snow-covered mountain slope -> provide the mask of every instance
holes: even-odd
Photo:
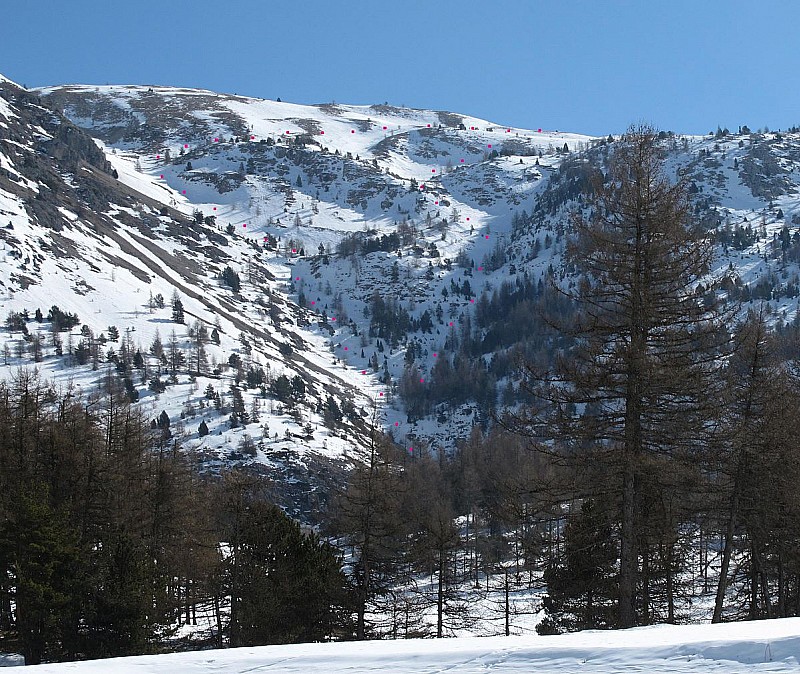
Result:
[[[584,150],[593,138],[556,131],[516,129],[462,115],[388,106],[298,105],[190,90],[153,87],[68,86],[42,89],[43,98],[102,142],[122,181],[155,198],[169,190],[170,205],[187,213],[197,209],[254,242],[273,235],[286,258],[291,296],[308,309],[330,319],[334,355],[366,377],[376,373],[387,386],[369,391],[378,401],[387,400],[381,422],[412,450],[414,443],[434,434],[435,428],[409,418],[396,396],[396,385],[403,373],[406,337],[370,325],[369,313],[376,293],[396,308],[408,309],[413,319],[434,314],[442,290],[457,280],[460,289],[472,270],[459,268],[455,260],[475,263],[482,282],[472,294],[454,295],[443,304],[435,330],[422,326],[420,357],[428,358],[421,370],[429,371],[448,337],[471,312],[480,287],[507,274],[507,270],[490,268],[510,239],[513,212],[533,209],[544,178],[568,152]],[[376,249],[364,255],[329,255],[363,245]],[[462,416],[457,435],[466,434],[475,419],[471,413]],[[452,442],[453,434],[445,424],[439,431]]]
[[[713,671],[722,674],[749,672],[795,672],[800,664],[800,619],[789,619],[710,625],[678,626],[665,625],[616,631],[592,631],[556,636],[465,638],[450,640],[410,640],[288,645],[132,657],[107,660],[37,666],[37,670],[45,674],[71,671],[77,674],[113,671],[119,674],[199,673],[212,672],[223,674],[270,671],[290,672],[396,672],[400,674],[416,674],[451,671],[465,674],[517,672],[555,673],[589,671],[598,674],[613,674],[636,671],[670,674]]]
[[[356,386],[378,404],[380,424],[411,451],[420,442],[447,449],[493,409],[520,402],[518,357],[532,352],[524,341],[530,318],[519,310],[548,274],[570,284],[573,280],[561,262],[571,210],[586,193],[590,172],[603,169],[611,140],[549,130],[513,128],[460,114],[393,107],[328,104],[306,106],[179,88],[76,85],[41,89],[44,99],[98,139],[123,183],[182,213],[210,216],[242,246],[276,239],[278,254],[270,259],[274,296],[302,307],[321,324],[336,372],[354,372]],[[691,180],[697,216],[720,243],[713,276],[726,276],[731,297],[769,301],[776,322],[794,320],[799,290],[800,206],[798,199],[800,134],[742,130],[734,134],[723,131],[701,138],[664,134],[671,170]],[[230,255],[231,263],[245,270],[245,259]]]
[[[222,463],[245,463],[270,477],[275,497],[295,514],[309,518],[331,484],[341,479],[342,469],[370,439],[369,419],[376,385],[369,376],[335,363],[330,346],[331,326],[288,299],[285,290],[290,281],[285,257],[236,229],[228,233],[210,218],[194,218],[192,205],[177,188],[136,170],[135,160],[109,150],[108,157],[89,136],[42,103],[39,97],[7,81],[0,83],[0,293],[0,311],[6,323],[0,377],[12,380],[19,366],[36,366],[44,378],[88,394],[115,372],[153,419],[163,410],[170,416],[172,435],[210,469]],[[186,315],[183,323],[173,321],[172,297],[178,297]],[[235,276],[238,290],[220,278],[226,269]],[[268,394],[276,382],[285,385],[278,396]],[[77,322],[63,320],[64,315],[77,317]],[[203,421],[209,434],[199,432]]]

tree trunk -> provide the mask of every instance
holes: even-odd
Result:
[[[638,572],[638,558],[636,546],[636,530],[634,522],[635,514],[635,476],[630,458],[624,470],[623,480],[622,505],[621,541],[620,555],[618,627],[623,628],[633,627],[636,623],[635,612],[635,594]]]
[[[509,589],[509,581],[507,567],[505,570],[505,580],[504,585],[505,593],[505,635],[508,636],[510,635],[510,612]]]
[[[444,578],[443,578],[445,571],[445,554],[443,549],[439,549],[439,562],[437,604],[437,638],[443,638],[443,619],[444,597]]]
[[[712,619],[712,623],[718,623],[722,621],[722,614],[725,596],[727,589],[728,578],[730,562],[732,551],[732,545],[735,528],[735,523],[738,499],[738,495],[735,490],[731,503],[731,507],[726,528],[724,545],[720,573],[716,595],[714,611]]]

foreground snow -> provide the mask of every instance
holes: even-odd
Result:
[[[612,632],[588,632],[552,637],[533,636],[390,641],[351,643],[310,644],[208,651],[40,666],[36,668],[37,673],[60,672],[134,674],[187,673],[243,674],[247,672],[323,672],[330,674],[349,672],[389,672],[396,674],[451,672],[468,673],[533,672],[540,674],[575,672],[609,673],[638,671],[652,673],[713,672],[723,674],[748,671],[790,672],[800,668],[800,618],[721,625],[659,626]]]

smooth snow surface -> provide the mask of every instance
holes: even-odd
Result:
[[[710,672],[721,674],[745,672],[800,672],[800,618],[720,625],[658,626],[611,632],[591,631],[561,636],[541,637],[537,636],[385,641],[293,645],[209,651],[38,666],[37,674],[73,672],[77,674],[107,672],[118,674],[240,674],[262,672],[343,674],[347,672],[386,672],[394,674],[432,674],[444,672],[462,674],[521,672],[544,674],[583,672],[601,674],[628,672],[659,673]]]

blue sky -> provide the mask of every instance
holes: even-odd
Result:
[[[6,2],[0,13],[0,73],[28,87],[67,83],[179,85],[295,102],[387,103],[468,113],[502,124],[596,134],[618,133],[634,122],[647,121],[660,128],[685,133],[705,133],[720,126],[778,129],[800,124],[800,51],[797,32],[800,22],[800,3],[793,0],[638,0],[483,0],[402,0],[398,1],[274,0],[27,0]]]

